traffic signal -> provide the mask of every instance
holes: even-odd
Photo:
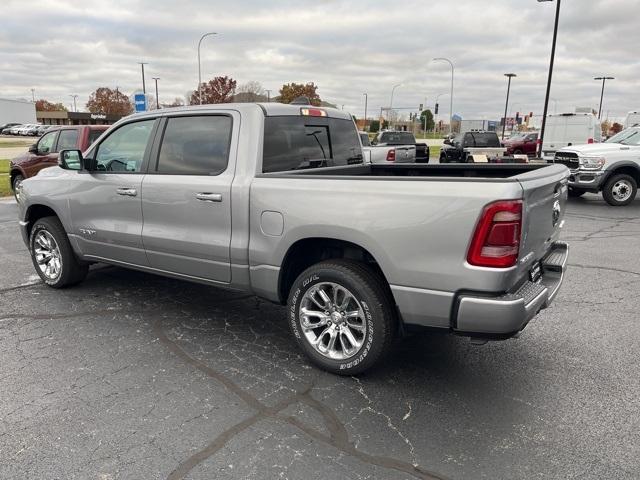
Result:
[[[419,111],[422,111],[423,109],[423,104],[421,104],[423,103],[419,104]]]
[[[436,115],[438,114],[439,110],[439,105],[437,102],[435,105],[434,111]]]

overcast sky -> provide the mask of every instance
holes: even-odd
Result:
[[[436,95],[449,92],[450,66],[429,61],[434,57],[449,57],[455,65],[454,111],[466,118],[499,118],[503,114],[506,90],[505,72],[517,73],[512,86],[510,115],[516,111],[542,113],[556,3],[533,0],[441,0],[392,2],[323,0],[309,1],[197,1],[129,0],[125,1],[3,0],[0,9],[0,98],[31,98],[31,87],[38,97],[70,105],[70,94],[78,94],[79,110],[95,87],[108,86],[129,93],[141,88],[140,60],[146,62],[147,91],[152,87],[151,77],[159,76],[160,101],[168,102],[197,87],[197,41],[203,32],[214,31],[220,34],[202,42],[202,80],[225,74],[243,83],[254,79],[275,93],[284,82],[316,82],[321,97],[361,117],[364,109],[363,91],[368,93],[370,115],[389,104],[392,85],[402,83],[395,93],[394,106],[416,108],[426,100],[432,106]],[[640,27],[640,0],[563,0],[552,95],[559,111],[573,111],[576,106],[598,107],[601,85],[592,77],[604,75],[617,77],[607,85],[603,111],[613,117],[623,117],[630,109],[640,109]],[[448,117],[448,96],[440,97],[441,113]]]

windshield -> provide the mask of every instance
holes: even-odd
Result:
[[[625,145],[640,145],[640,128],[628,128],[608,139],[605,143],[617,143]]]

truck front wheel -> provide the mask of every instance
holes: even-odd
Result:
[[[603,197],[608,204],[612,206],[623,206],[627,205],[633,201],[637,192],[637,184],[635,180],[632,176],[625,174],[619,174],[617,175],[613,175],[606,183],[603,189]]]
[[[314,364],[323,369],[341,375],[354,375],[369,369],[382,359],[392,346],[396,330],[396,318],[393,298],[381,277],[363,263],[347,260],[327,260],[312,266],[303,272],[295,281],[290,292],[288,302],[288,313],[290,328],[302,350]]]

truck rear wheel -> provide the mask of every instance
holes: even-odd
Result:
[[[625,174],[618,174],[612,176],[606,183],[603,189],[603,197],[608,204],[612,206],[623,206],[627,205],[633,201],[637,192],[637,184],[635,180],[632,176]]]
[[[79,261],[73,251],[66,233],[58,218],[52,216],[42,218],[36,221],[31,229],[29,245],[32,261],[36,271],[44,283],[54,288],[63,288],[80,282],[86,277],[88,270],[88,265]]]
[[[290,328],[302,350],[315,365],[330,372],[342,375],[354,375],[365,371],[379,362],[390,349],[394,339],[397,321],[392,297],[382,278],[364,264],[348,260],[331,260],[321,262],[308,268],[294,282],[288,300],[288,312]]]

